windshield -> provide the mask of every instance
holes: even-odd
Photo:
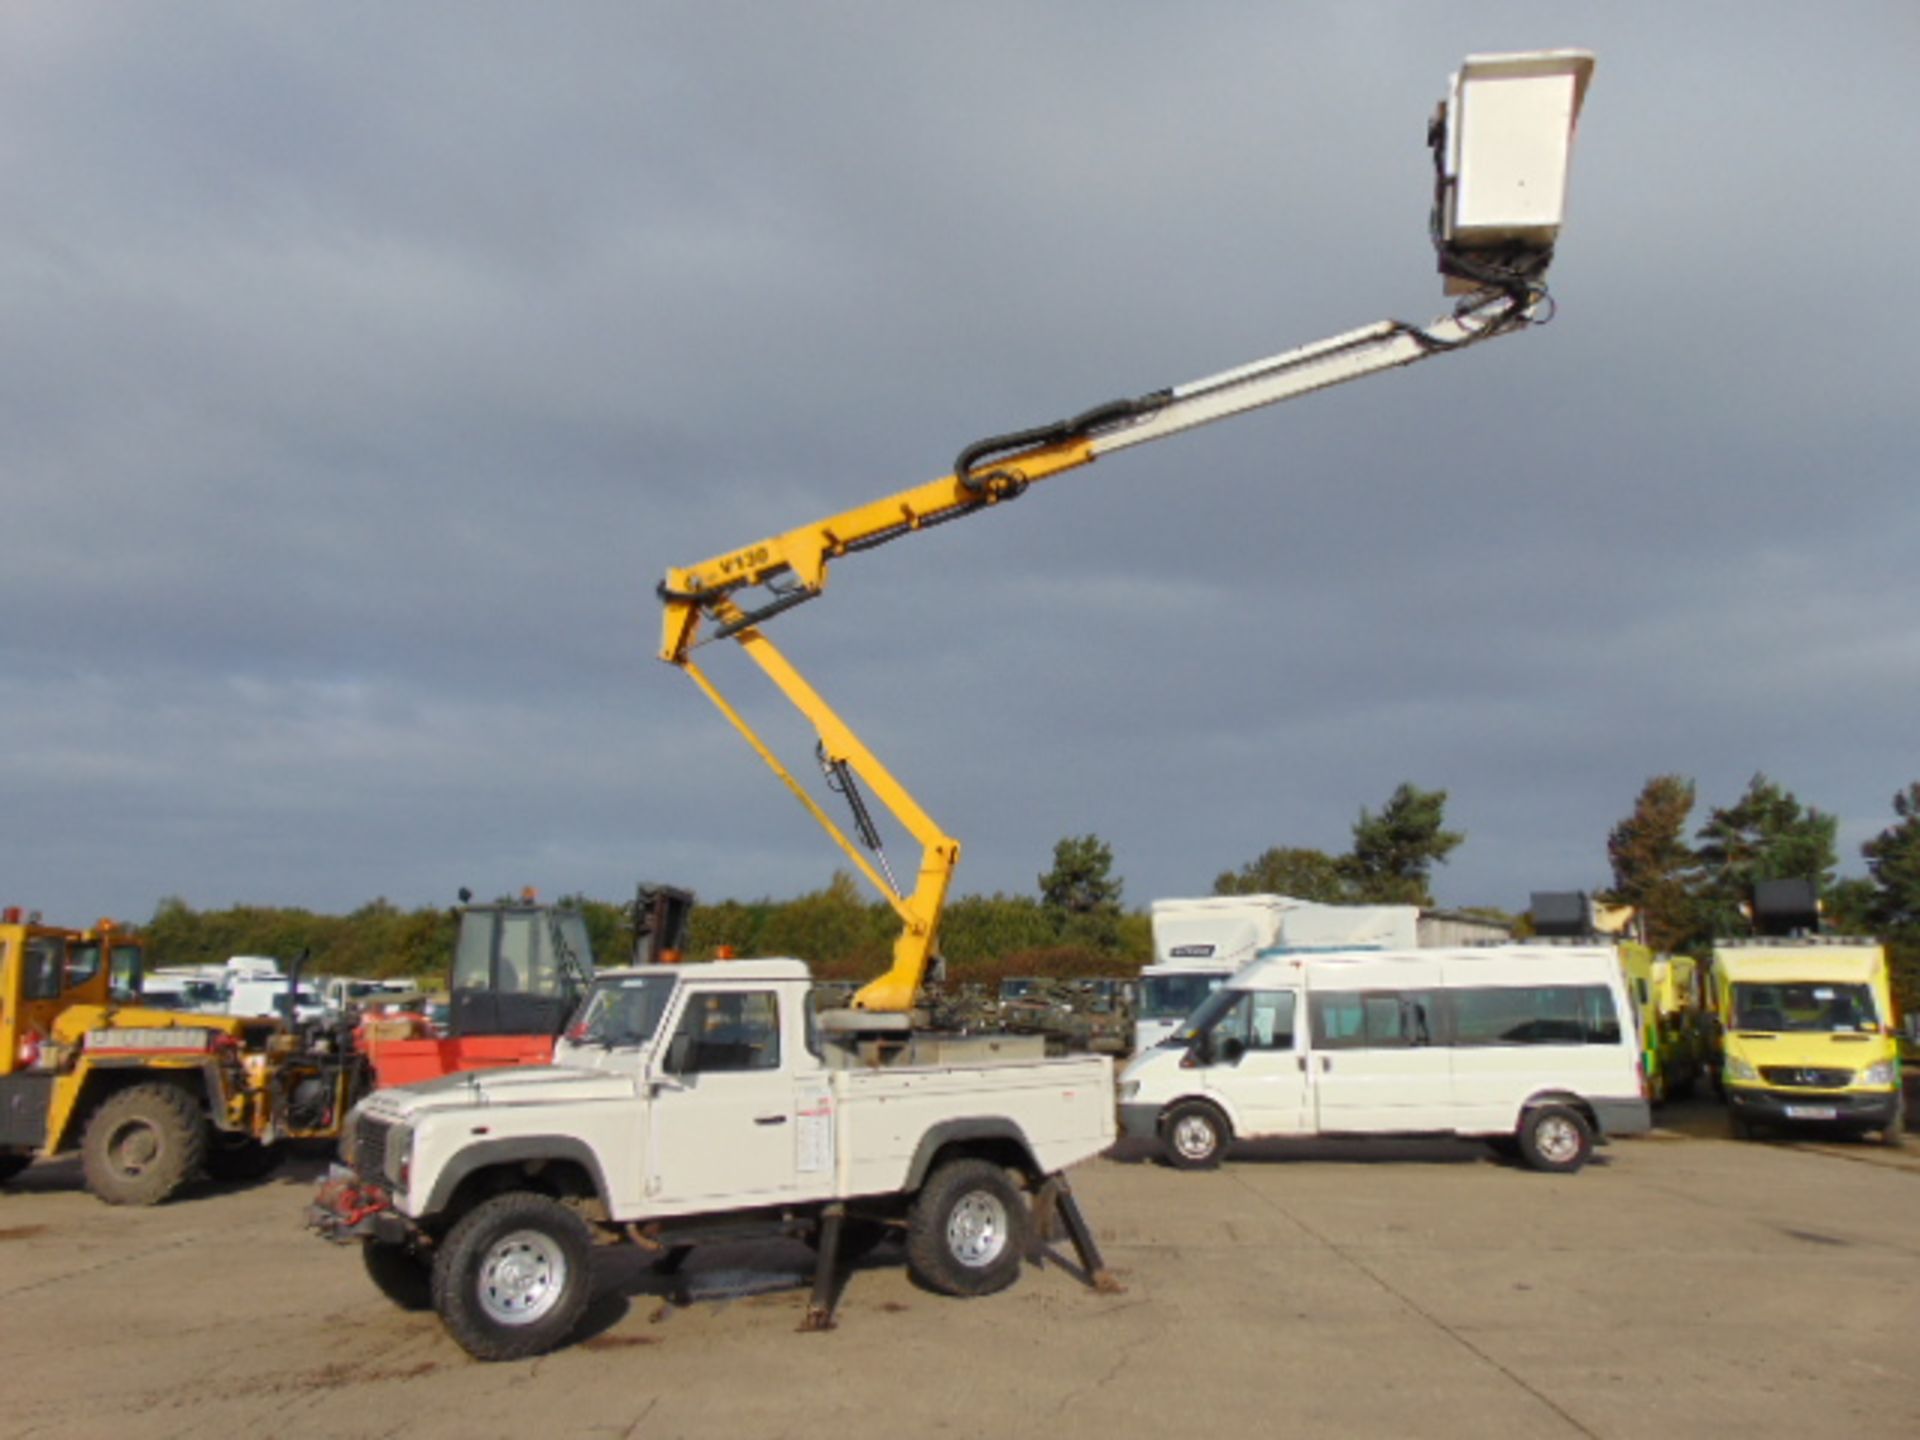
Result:
[[[1732,987],[1735,1030],[1765,1032],[1841,1032],[1878,1031],[1879,1025],[1869,985],[1819,982],[1762,984],[1736,982]]]
[[[1143,977],[1140,985],[1138,1017],[1149,1020],[1182,1019],[1190,1014],[1223,984],[1226,977],[1220,974],[1191,973]]]
[[[643,975],[597,980],[567,1031],[567,1039],[578,1044],[595,1044],[613,1048],[638,1047],[652,1039],[677,982],[672,975]]]

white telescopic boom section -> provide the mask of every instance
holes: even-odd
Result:
[[[1480,306],[1438,319],[1421,331],[1397,321],[1384,321],[1173,388],[1161,408],[1090,435],[1091,451],[1096,456],[1165,437],[1203,424],[1423,359],[1529,323],[1506,296],[1494,296]]]

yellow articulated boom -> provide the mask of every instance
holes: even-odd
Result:
[[[658,591],[665,608],[660,657],[688,673],[896,911],[902,922],[890,969],[855,994],[854,1009],[898,1014],[910,1011],[937,944],[939,919],[961,850],[764,634],[767,621],[824,591],[832,561],[1017,498],[1032,484],[1123,449],[1520,330],[1550,314],[1544,279],[1560,224],[1571,137],[1594,61],[1586,51],[1468,57],[1429,131],[1437,178],[1432,234],[1449,292],[1463,296],[1450,314],[1421,327],[1391,319],[1185,384],[1098,406],[1068,420],[984,440],[964,450],[947,476],[668,572]],[[815,729],[828,784],[847,798],[868,857],[836,824],[692,659],[698,645],[727,638],[740,645]],[[913,889],[904,892],[888,870],[856,776],[922,847]]]

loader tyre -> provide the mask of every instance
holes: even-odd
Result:
[[[453,1227],[435,1256],[431,1280],[431,1300],[448,1332],[471,1356],[484,1361],[512,1360],[543,1353],[565,1342],[577,1325],[590,1297],[591,1236],[583,1219],[548,1196],[526,1191],[508,1191],[478,1204]]]
[[[431,1262],[406,1245],[367,1239],[361,1246],[364,1268],[377,1289],[398,1308],[407,1311],[424,1311],[433,1308]]]
[[[31,1152],[22,1153],[0,1152],[0,1185],[8,1182],[24,1171],[34,1158]]]
[[[945,1162],[933,1172],[913,1202],[908,1218],[906,1252],[909,1272],[918,1282],[936,1293],[964,1297],[982,1296],[1003,1290],[1015,1281],[1028,1246],[1031,1217],[1025,1200],[1002,1167],[986,1160],[962,1159]]]
[[[106,1204],[153,1206],[171,1198],[183,1185],[202,1172],[209,1146],[209,1127],[196,1099],[181,1087],[164,1083],[147,1083],[120,1090],[105,1101],[88,1120],[82,1143],[83,1172],[87,1188]]]

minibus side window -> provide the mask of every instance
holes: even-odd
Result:
[[[1428,991],[1368,991],[1364,992],[1324,992],[1311,995],[1309,1005],[1315,1046],[1320,1049],[1405,1048],[1435,1044],[1435,997]]]
[[[1615,1044],[1620,1040],[1620,1024],[1609,989],[1603,986],[1462,987],[1451,992],[1454,1044],[1460,1046],[1555,1044]]]

